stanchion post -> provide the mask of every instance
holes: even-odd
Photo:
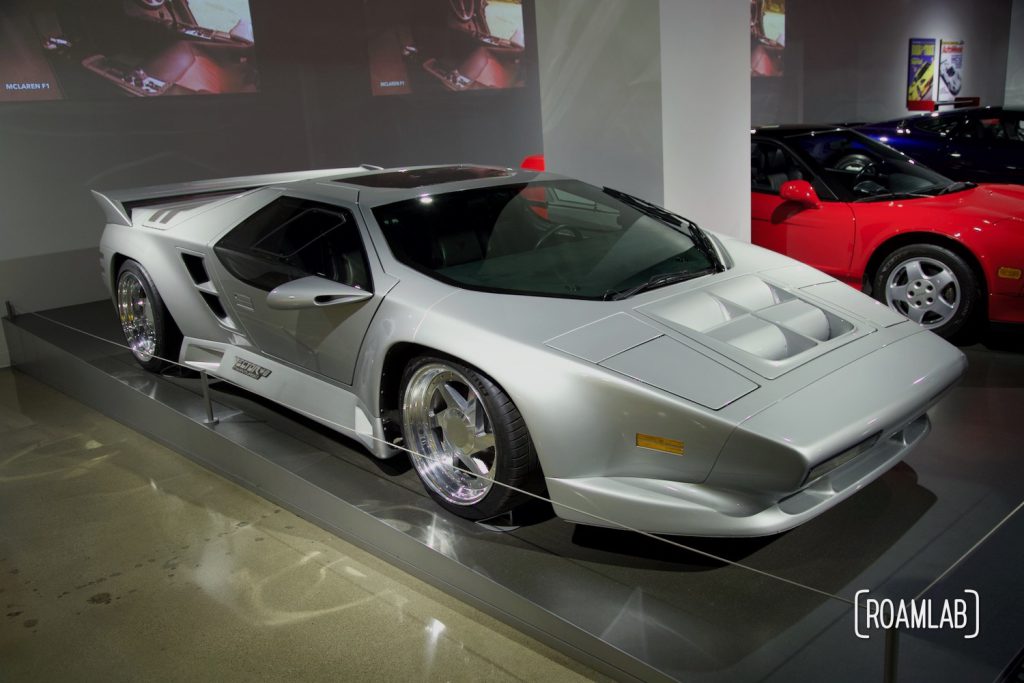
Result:
[[[899,628],[893,627],[886,630],[885,644],[884,683],[896,683],[898,675],[899,635]]]
[[[205,371],[201,371],[202,392],[207,415],[205,423],[208,425],[213,425],[217,424],[219,420],[214,416],[213,407],[210,391],[209,380],[207,372]]]

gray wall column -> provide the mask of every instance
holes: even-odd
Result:
[[[658,203],[663,200],[662,165],[661,79],[659,36],[659,0],[536,0],[544,150],[549,170],[629,192]]]
[[[696,221],[704,227],[745,240],[750,239],[750,189],[749,185],[750,143],[750,101],[749,0],[661,0],[661,29],[663,151],[665,206]]]

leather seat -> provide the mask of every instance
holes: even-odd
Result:
[[[803,175],[782,150],[777,148],[764,151],[765,161],[764,174],[772,190],[776,192],[780,190],[782,185],[788,181],[803,179]]]
[[[436,257],[441,267],[450,267],[481,260],[484,253],[476,234],[471,231],[459,232],[439,235],[436,241]]]

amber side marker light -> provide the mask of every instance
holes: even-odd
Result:
[[[636,434],[636,446],[642,448],[663,452],[675,455],[684,455],[684,443],[681,441],[656,436],[641,434]]]
[[[1002,279],[1020,280],[1022,276],[1022,270],[1018,268],[1004,267],[1000,267],[997,272],[997,276]]]

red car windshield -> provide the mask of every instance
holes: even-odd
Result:
[[[902,153],[856,132],[845,130],[830,130],[799,135],[786,139],[791,148],[845,201],[867,201],[888,199],[894,196],[932,196],[958,188],[951,180],[917,163]]]

